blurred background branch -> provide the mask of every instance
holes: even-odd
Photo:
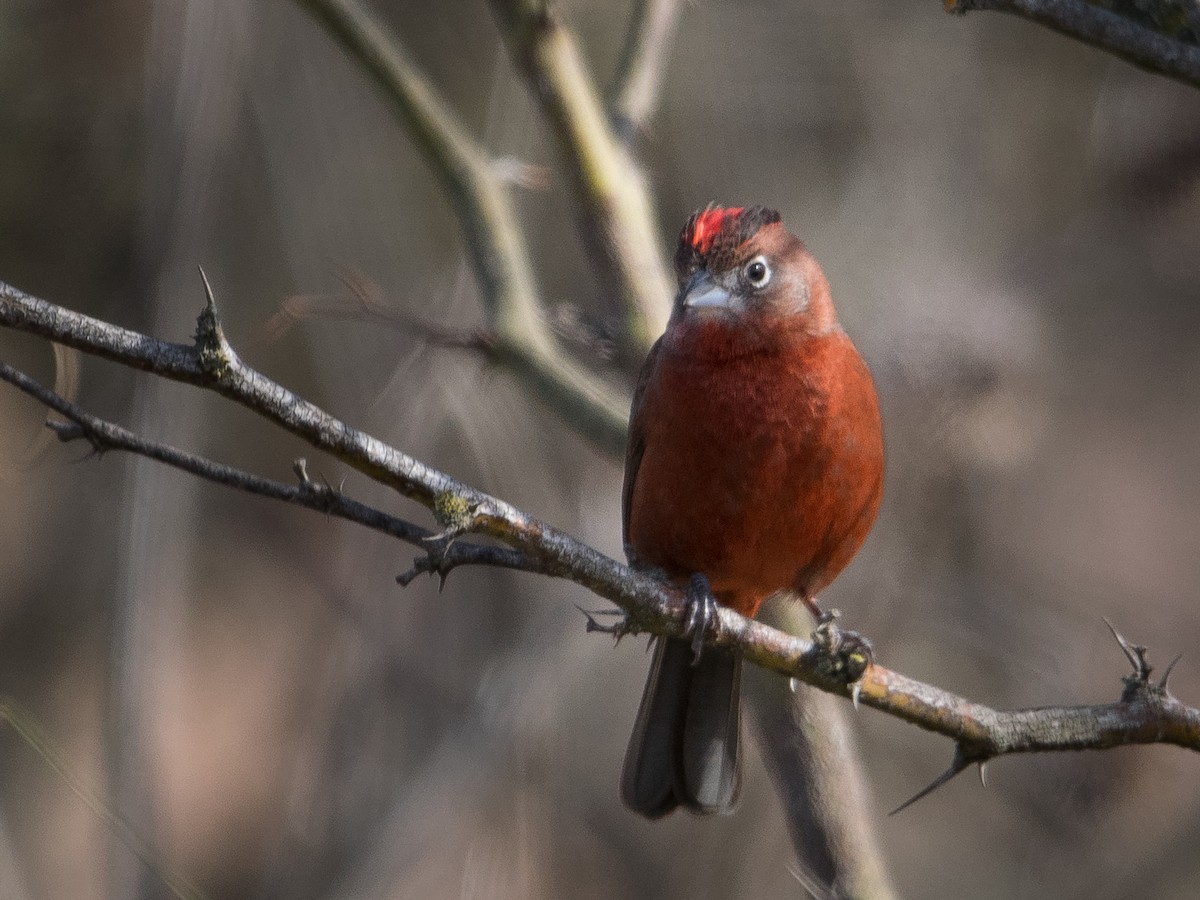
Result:
[[[632,144],[648,129],[661,97],[662,85],[672,52],[682,4],[681,0],[635,0],[616,69],[607,90],[607,104],[614,131],[628,144]]]
[[[385,93],[441,181],[462,228],[495,337],[495,355],[553,409],[602,446],[616,453],[623,444],[627,407],[619,393],[558,350],[546,324],[529,254],[510,195],[510,188],[483,148],[469,136],[457,117],[410,59],[404,47],[355,0],[297,0],[321,21]]]
[[[573,34],[558,16],[553,5],[542,0],[492,0],[516,67],[523,73],[556,137],[575,196],[584,238],[604,290],[612,292],[623,312],[625,360],[638,363],[665,326],[675,285],[660,248],[662,235],[641,168],[612,129],[595,82],[585,65]],[[642,80],[641,90],[653,88],[653,80]],[[654,98],[646,96],[647,114]],[[658,38],[669,38],[669,32],[659,32]]]
[[[1158,73],[1200,88],[1200,7],[1192,0],[1153,0],[1146,2],[1131,0],[978,0],[945,0],[946,10],[958,14],[979,10],[1006,12],[1030,20],[1075,39],[1107,51],[1145,70]]]
[[[834,696],[794,681],[776,678],[757,667],[748,667],[744,675],[749,717],[760,739],[758,743],[797,851],[798,878],[812,898],[889,898],[897,896],[881,854],[871,792],[861,765],[857,739],[844,704]],[[809,617],[793,598],[783,595],[771,599],[759,614],[759,620],[790,633],[801,633]]]

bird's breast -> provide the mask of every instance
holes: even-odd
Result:
[[[834,576],[830,564],[844,565],[861,544],[877,510],[882,464],[882,451],[877,404],[868,371],[845,335],[839,332],[772,351],[710,359],[702,355],[665,351],[646,390],[641,415],[645,447],[631,500],[629,539],[639,558],[682,578],[697,570],[707,574],[719,596],[761,597],[783,588],[818,589]]]

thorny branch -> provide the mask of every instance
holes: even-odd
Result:
[[[1105,50],[1140,68],[1163,75],[1200,88],[1200,8],[1191,0],[1158,3],[1160,9],[1173,15],[1157,17],[1143,14],[1140,21],[1106,7],[1129,7],[1129,13],[1140,13],[1143,4],[1098,3],[1087,0],[943,0],[947,11],[961,14],[978,9],[1005,12],[1030,20],[1078,40]]]
[[[542,574],[543,568],[537,560],[510,548],[461,542],[440,542],[437,533],[353,499],[325,481],[315,481],[309,476],[305,459],[297,459],[293,466],[298,482],[290,485],[240,470],[140,436],[116,424],[93,415],[4,362],[0,361],[0,379],[9,383],[65,418],[68,422],[46,421],[48,426],[63,444],[85,439],[98,457],[109,451],[125,451],[149,458],[216,484],[317,511],[367,527],[423,549],[428,555],[397,579],[405,586],[421,574],[438,573],[444,579],[453,569],[463,565],[484,565]]]
[[[442,531],[436,534],[357,504],[328,487],[316,488],[304,477],[296,488],[267,481],[141,439],[89,415],[5,364],[0,370],[0,378],[19,387],[75,424],[57,427],[62,437],[87,437],[97,449],[121,449],[142,454],[236,488],[337,514],[427,548],[427,559],[402,578],[409,580],[421,571],[447,572],[446,562],[493,564],[568,579],[615,603],[627,614],[622,632],[643,631],[680,636],[685,628],[683,592],[627,567],[503,501],[461,483],[337,419],[246,365],[225,339],[211,295],[199,319],[194,345],[169,343],[55,306],[0,282],[0,326],[16,329],[137,369],[218,392],[431,510]],[[1200,711],[1181,703],[1168,692],[1166,677],[1153,683],[1143,649],[1121,641],[1126,654],[1137,663],[1120,699],[1112,704],[997,711],[872,663],[846,674],[845,661],[817,642],[795,637],[722,607],[711,644],[738,647],[753,663],[954,739],[956,751],[952,767],[935,786],[973,764],[1014,753],[1111,748],[1131,744],[1168,743],[1200,752]],[[502,541],[515,555],[502,554],[480,544],[458,551],[472,558],[450,556],[457,536],[482,534]]]

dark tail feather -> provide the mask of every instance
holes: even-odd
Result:
[[[706,648],[699,664],[692,669],[692,680],[684,722],[682,749],[682,792],[678,798],[696,812],[705,813],[728,812],[733,808],[740,784],[739,758],[741,654],[722,648]],[[685,643],[688,654],[687,663],[690,667],[692,656],[691,646]]]
[[[690,642],[679,639],[658,639],[651,668],[625,761],[621,787],[623,801],[633,810],[652,819],[663,816],[680,804],[698,813],[728,813],[736,800],[740,779],[739,756],[740,684],[742,660],[740,654],[721,648],[706,647],[698,664],[694,666]]]

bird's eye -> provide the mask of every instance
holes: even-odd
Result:
[[[771,275],[771,271],[765,260],[761,257],[757,257],[746,265],[744,271],[745,277],[749,284],[756,288],[762,288],[770,281]]]

